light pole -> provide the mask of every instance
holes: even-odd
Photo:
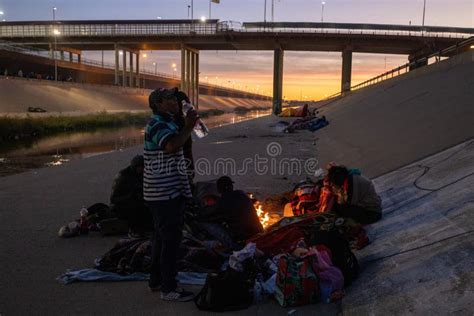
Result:
[[[189,20],[190,16],[190,10],[191,6],[189,5],[187,6],[188,10],[187,13],[188,11],[187,17]]]
[[[53,18],[53,27],[54,45],[54,50],[52,56],[54,59],[55,77],[55,81],[57,81],[58,74],[57,67],[56,51],[57,49],[57,36],[61,34],[60,33],[55,27],[55,15],[57,8],[55,7],[52,8]]]
[[[267,4],[267,0],[264,0],[264,21],[266,24],[266,16]]]
[[[425,19],[426,3],[426,0],[424,0],[423,10],[422,25],[422,35],[424,31]]]
[[[272,0],[272,6],[271,10],[273,11],[271,11],[272,17],[272,22],[274,22],[274,0]]]
[[[153,62],[154,70],[154,74],[156,77],[157,73],[157,63],[155,62]]]
[[[2,11],[0,11],[0,15],[2,18],[2,22],[5,22],[7,20],[3,18],[4,14],[4,12]]]
[[[209,19],[211,19],[211,6],[212,0],[209,0]]]
[[[321,17],[321,23],[324,23],[324,7],[326,3],[325,1],[322,1],[321,6],[322,4]]]

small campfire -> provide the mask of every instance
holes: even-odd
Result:
[[[269,213],[265,212],[262,208],[262,205],[257,202],[258,204],[255,206],[257,214],[261,223],[264,229],[265,228],[271,223],[269,223],[270,219]]]
[[[271,214],[263,209],[263,206],[261,202],[257,200],[253,194],[249,192],[249,196],[253,203],[256,210],[257,215],[264,229],[271,225],[280,219],[280,218],[281,217],[276,214]]]

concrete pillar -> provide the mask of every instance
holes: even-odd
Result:
[[[195,60],[196,78],[196,83],[195,81],[196,89],[196,100],[194,104],[196,109],[200,108],[199,107],[199,76],[200,72],[199,71],[199,53],[198,51],[195,55],[196,60]]]
[[[195,104],[196,100],[195,99],[195,85],[196,81],[195,62],[195,53],[191,51],[189,52],[190,56],[190,94],[189,96],[192,103],[193,104]]]
[[[126,70],[127,66],[126,52],[127,54],[126,50],[123,50],[123,61],[122,78],[122,86],[124,86],[124,88],[127,84],[127,79]]]
[[[191,74],[192,64],[191,66],[192,60],[192,55],[191,57],[192,52],[188,50],[186,50],[187,61],[186,62],[186,94],[190,95],[191,91]]]
[[[130,87],[134,87],[134,80],[133,63],[133,52],[130,52],[129,55],[130,70],[129,71],[129,85]]]
[[[182,47],[181,50],[181,89],[182,91],[186,91],[186,86],[185,82],[186,78],[186,51],[184,47]]]
[[[140,51],[138,51],[136,55],[136,85],[139,89],[140,87],[140,55]]]
[[[78,62],[80,65],[81,61],[81,54],[78,54]]]
[[[342,53],[342,73],[341,86],[341,90],[342,94],[346,94],[345,93],[350,91],[351,87],[351,82],[352,60],[352,51],[350,50],[344,50]]]
[[[73,60],[73,53],[69,52],[69,60],[72,64]]]
[[[65,56],[64,51],[61,50],[60,53],[60,57],[63,62],[65,58]]]
[[[281,49],[275,49],[274,52],[274,63],[273,86],[273,114],[278,115],[282,110],[282,98],[283,76],[283,63],[284,51]]]
[[[115,77],[114,84],[118,86],[119,84],[119,66],[120,68],[119,61],[119,51],[117,45],[115,45]]]

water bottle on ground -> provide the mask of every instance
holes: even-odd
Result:
[[[208,128],[200,118],[199,117],[194,128],[194,132],[195,134],[198,138],[202,138],[208,135],[209,134],[209,130]],[[194,106],[190,103],[183,99],[182,103],[182,107],[184,115],[187,115],[188,111],[193,110],[194,110]]]

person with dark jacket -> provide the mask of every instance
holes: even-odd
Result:
[[[234,183],[229,176],[223,176],[217,180],[217,188],[221,196],[216,207],[218,213],[222,215],[222,218],[227,227],[232,239],[236,242],[244,241],[258,233],[262,232],[263,228],[258,217],[252,201],[247,194],[240,190],[234,190],[233,183]]]
[[[119,172],[115,179],[110,200],[111,204],[111,210],[118,218],[128,221],[130,228],[130,236],[140,235],[147,231],[151,231],[153,228],[153,223],[151,214],[143,199],[143,179],[144,161],[143,156],[137,155],[132,160],[129,166]]]
[[[338,197],[333,209],[336,214],[342,217],[351,218],[362,224],[370,224],[382,219],[382,212],[381,200],[375,189],[372,181],[364,177],[357,172],[350,172],[345,166],[332,166],[328,171],[327,179],[332,191]]]

